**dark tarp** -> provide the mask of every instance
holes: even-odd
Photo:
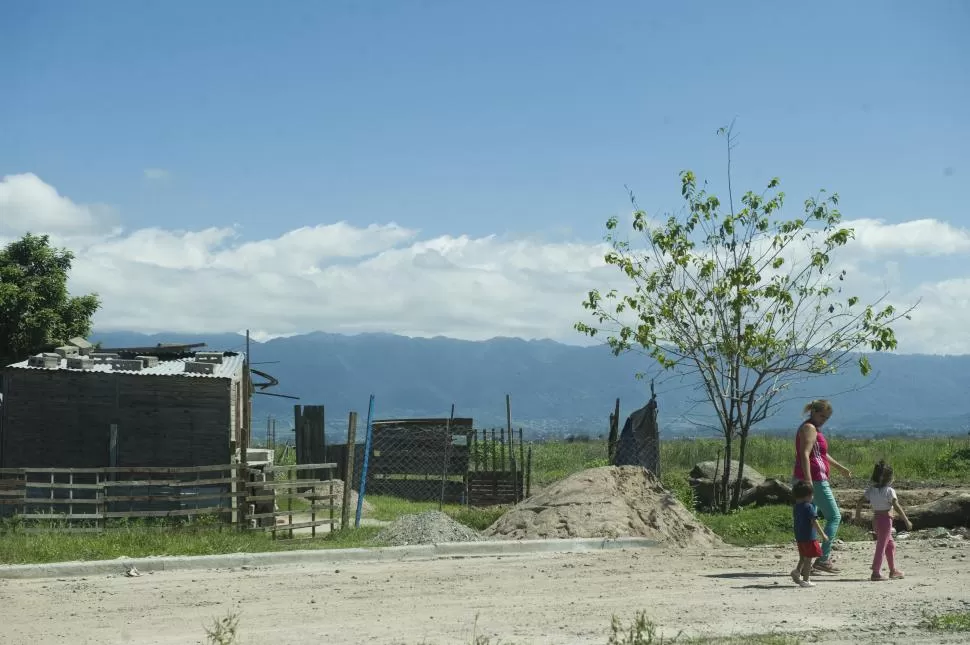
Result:
[[[633,412],[627,419],[623,427],[616,449],[612,464],[618,466],[631,465],[640,466],[650,471],[656,476],[660,477],[660,450],[659,431],[657,423],[658,407],[656,397],[652,397],[647,405]]]

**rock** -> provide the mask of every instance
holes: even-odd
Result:
[[[605,466],[576,473],[513,507],[485,531],[486,535],[505,539],[642,537],[654,539],[666,545],[710,547],[723,545],[721,540],[680,503],[675,496],[664,488],[652,473],[638,466]]]
[[[931,502],[906,509],[906,513],[912,523],[914,529],[938,528],[947,529],[970,526],[970,493],[963,492],[955,493]],[[949,532],[944,530],[943,534],[949,535]],[[897,518],[896,522],[901,521]]]
[[[788,484],[772,478],[768,479],[756,486],[742,492],[740,503],[741,507],[755,504],[759,505],[778,504],[788,504],[792,502],[791,497],[792,489]]]
[[[724,462],[709,461],[696,464],[689,474],[689,478],[712,480],[716,478],[720,483],[724,470]],[[766,477],[748,464],[745,464],[742,482],[742,490],[753,488],[765,482]],[[730,463],[730,480],[732,483],[736,481],[739,468],[739,461],[732,460]]]
[[[768,479],[747,463],[744,468],[742,483],[742,494],[739,502],[741,506],[760,504],[789,503],[791,490],[787,484],[775,479]],[[723,472],[723,462],[708,461],[696,464],[689,474],[689,483],[701,508],[710,508],[716,506],[716,500],[721,498],[721,476]],[[736,480],[740,462],[732,461],[730,477],[732,488]]]

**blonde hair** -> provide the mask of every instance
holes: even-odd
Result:
[[[804,414],[819,413],[823,413],[831,415],[832,411],[832,406],[828,400],[822,399],[812,401],[805,406],[803,412]]]

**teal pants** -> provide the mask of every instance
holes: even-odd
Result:
[[[829,540],[822,542],[822,561],[828,561],[831,556],[832,546],[837,534],[841,521],[841,514],[830,485],[828,481],[813,481],[814,497],[813,502],[816,506],[819,513],[826,521],[824,531]]]

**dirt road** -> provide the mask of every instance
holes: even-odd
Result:
[[[924,611],[970,610],[970,542],[958,541],[948,544],[901,542],[898,551],[908,579],[883,583],[867,582],[870,544],[851,545],[839,554],[844,574],[818,577],[816,589],[797,589],[787,577],[793,561],[791,548],[686,552],[660,549],[417,562],[287,566],[253,570],[166,572],[132,578],[119,576],[62,580],[0,580],[0,643],[15,645],[140,643],[181,645],[204,642],[203,625],[236,607],[241,613],[240,629],[244,645],[332,643],[469,643],[477,614],[479,633],[500,638],[502,643],[605,644],[611,614],[629,619],[642,608],[670,635],[682,628],[692,635],[734,635],[777,631],[813,634],[830,643],[921,643],[966,642],[962,638],[925,634],[915,627]]]

